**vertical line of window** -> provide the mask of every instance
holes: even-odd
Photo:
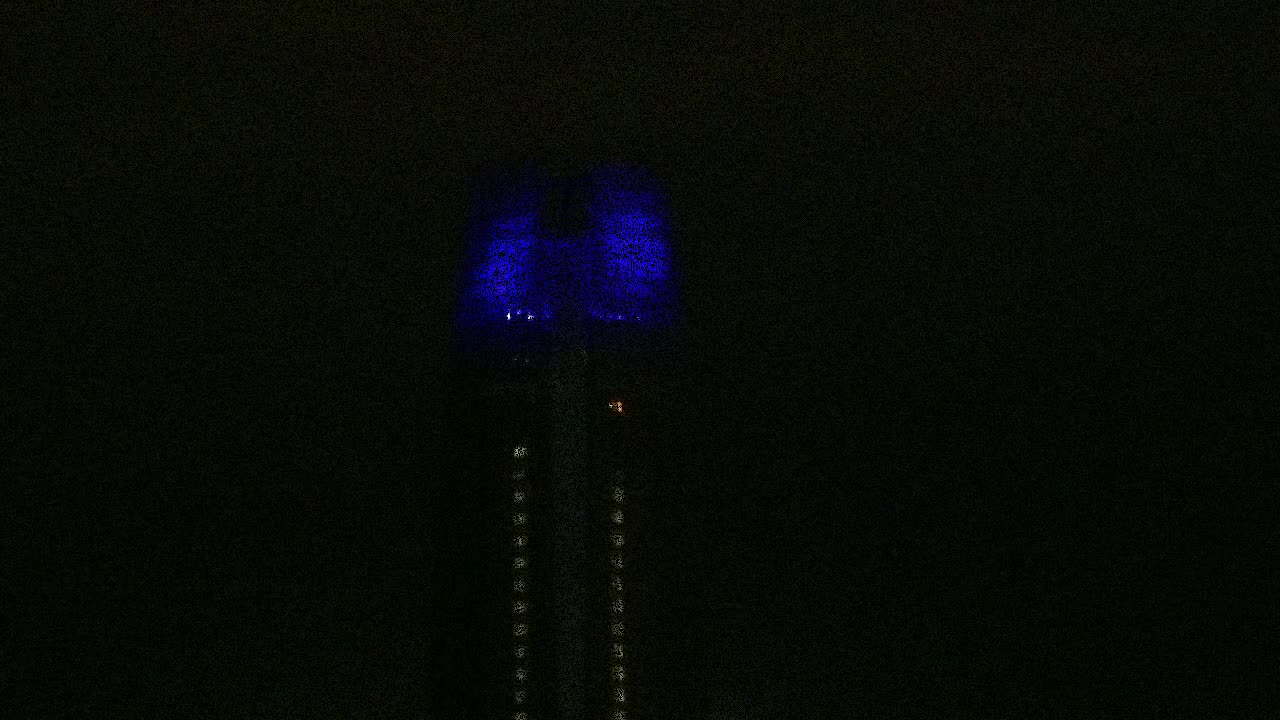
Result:
[[[625,543],[625,531],[623,506],[626,500],[622,470],[615,470],[611,488],[605,542],[610,561],[609,600],[609,636],[608,641],[610,645],[608,677],[610,716],[611,720],[626,720],[625,704],[627,697],[625,656],[624,589],[624,565],[623,550]]]
[[[530,519],[529,504],[530,490],[527,478],[528,447],[524,445],[517,445],[511,450],[514,461],[511,475],[513,572],[512,599],[513,655],[513,720],[528,720],[527,702],[531,655],[530,642],[530,601],[529,597],[530,582],[529,533]]]

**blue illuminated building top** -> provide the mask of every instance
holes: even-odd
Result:
[[[467,262],[460,286],[459,329],[468,344],[493,345],[501,350],[527,343],[549,342],[572,327],[582,328],[590,335],[613,332],[605,327],[641,330],[669,326],[675,317],[674,261],[669,240],[669,219],[664,195],[651,175],[634,166],[612,165],[572,178],[552,178],[537,169],[495,179],[476,192]]]

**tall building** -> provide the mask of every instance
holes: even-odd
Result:
[[[469,386],[481,440],[468,477],[491,500],[499,488],[506,501],[485,503],[490,512],[508,519],[501,543],[508,572],[502,584],[487,576],[479,585],[501,601],[484,603],[492,621],[508,630],[507,662],[485,665],[497,673],[485,693],[505,697],[488,708],[507,708],[513,720],[631,718],[647,670],[636,662],[644,611],[635,606],[648,572],[635,572],[645,542],[643,497],[661,487],[650,462],[653,431],[661,425],[663,376],[672,366],[677,322],[675,260],[669,238],[671,221],[664,194],[653,176],[637,167],[614,164],[558,175],[536,168],[486,178],[475,190],[467,259],[462,270],[457,334],[459,367]],[[491,523],[484,523],[486,548],[496,548]]]

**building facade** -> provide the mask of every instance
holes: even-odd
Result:
[[[614,165],[572,175],[552,176],[537,170],[507,175],[478,188],[469,254],[460,285],[459,356],[482,421],[475,427],[487,436],[472,467],[484,488],[503,488],[508,579],[502,591],[509,642],[504,675],[488,691],[502,696],[513,720],[552,718],[635,718],[635,701],[637,636],[636,587],[645,581],[633,572],[643,533],[636,532],[644,496],[658,486],[646,454],[655,419],[661,416],[661,378],[670,355],[675,324],[673,260],[664,199],[653,178],[637,168]]]

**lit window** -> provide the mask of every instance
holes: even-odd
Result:
[[[612,720],[626,720],[626,715],[625,711],[621,709],[613,710],[612,716]],[[517,720],[526,720],[523,718],[517,718]]]
[[[518,535],[514,537],[514,545],[518,547],[524,547],[527,543],[527,536],[522,535]]]
[[[623,612],[623,600],[620,598],[614,598],[612,601],[612,610],[615,614]]]
[[[621,569],[623,566],[623,562],[621,554],[615,554],[611,556],[611,565],[616,569]]]
[[[623,406],[621,401],[612,401],[608,403],[608,407],[614,412],[620,414],[623,412]]]
[[[506,314],[506,318],[509,322],[511,319],[511,313],[508,311]]]
[[[534,319],[534,315],[532,314],[527,314],[526,316],[526,320],[530,320]]]
[[[513,451],[513,456],[516,458],[523,458],[527,455],[528,451],[527,447],[523,446],[516,446]]]
[[[528,720],[528,713],[523,711],[514,713],[513,720]],[[615,718],[615,720],[625,720],[625,718]]]
[[[528,633],[528,628],[527,624],[523,623],[515,623],[513,632],[515,636],[524,636]]]
[[[527,673],[524,667],[522,666],[516,668],[515,673],[515,679],[518,681],[523,681],[527,678]]]
[[[525,592],[527,587],[525,579],[516,579],[513,584],[513,588],[515,592],[521,593]]]
[[[517,645],[514,650],[515,657],[522,659],[526,657],[527,651],[527,646],[521,645]]]
[[[513,561],[513,566],[518,569],[522,569],[526,567],[527,563],[527,559],[522,556],[516,556]]]
[[[612,656],[616,659],[622,659],[624,656],[624,643],[613,643],[612,648]]]
[[[615,636],[622,636],[624,632],[624,627],[623,623],[613,623],[611,627],[611,634]]]
[[[516,704],[523,704],[526,700],[527,694],[525,690],[516,690],[514,694]]]
[[[620,683],[625,680],[625,668],[621,665],[614,665],[612,668],[612,674],[615,681]]]
[[[527,606],[526,602],[522,601],[515,601],[513,604],[513,612],[517,614],[524,614],[527,610]]]
[[[611,536],[611,542],[613,546],[618,547],[622,546],[624,543],[624,536],[620,533],[613,533]]]
[[[624,703],[626,698],[624,688],[618,687],[614,688],[613,697],[614,701],[618,703]]]
[[[618,524],[622,524],[624,518],[622,510],[614,510],[611,514],[611,518],[613,523]]]
[[[616,592],[622,592],[623,588],[623,584],[621,578],[617,576],[613,576],[611,581],[611,585],[612,589]]]
[[[513,502],[518,503],[525,501],[525,492],[516,490],[513,494]]]
[[[523,525],[527,523],[528,517],[526,513],[516,513],[513,517],[513,523],[517,525]]]
[[[613,500],[616,502],[623,502],[625,498],[624,490],[620,487],[615,487],[612,492]]]

